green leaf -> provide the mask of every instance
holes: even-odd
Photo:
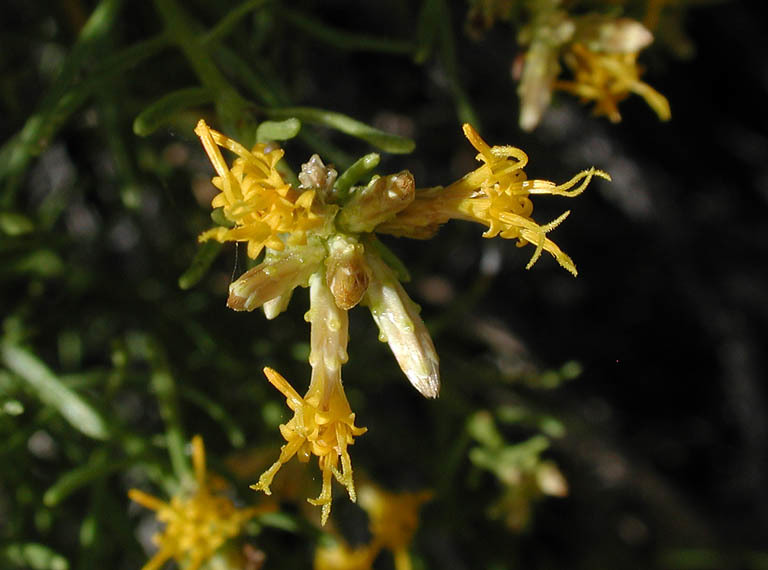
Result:
[[[135,118],[133,125],[133,130],[136,135],[144,137],[149,135],[165,124],[169,123],[174,116],[180,112],[189,108],[212,102],[214,98],[212,91],[205,87],[191,87],[171,92],[150,105]]]
[[[23,128],[0,148],[0,180],[7,179],[9,183],[1,196],[3,204],[8,205],[12,200],[14,190],[32,159],[42,153],[71,115],[106,81],[118,74],[123,73],[140,62],[154,55],[169,43],[164,36],[160,35],[138,43],[102,60],[100,64],[80,82],[61,92],[59,86],[54,86],[36,112],[28,118]]]
[[[15,236],[28,233],[34,230],[34,223],[27,217],[18,213],[5,211],[7,212],[0,212],[0,231],[10,236]]]
[[[41,544],[28,542],[30,543],[19,543],[9,544],[0,549],[0,562],[4,561],[16,567],[28,570],[69,570],[69,563],[65,558],[46,546]]]
[[[414,49],[414,44],[410,41],[360,34],[328,26],[321,21],[310,17],[295,10],[284,9],[279,13],[286,21],[308,35],[339,49],[353,51],[366,51],[393,54],[410,54]]]
[[[380,155],[376,153],[371,153],[362,157],[353,164],[339,176],[334,186],[339,201],[343,203],[349,192],[349,189],[363,177],[369,173],[377,167],[380,161]]]
[[[283,108],[266,108],[261,110],[269,117],[275,119],[282,119],[294,117],[306,123],[322,125],[361,139],[387,152],[395,154],[405,154],[410,153],[416,148],[413,140],[381,131],[343,114],[332,111],[308,107],[285,107]]]
[[[157,399],[161,416],[166,424],[165,439],[174,472],[178,480],[183,483],[192,479],[191,467],[185,450],[186,444],[178,400],[178,388],[174,377],[171,371],[164,351],[156,340],[147,338],[149,361],[152,369],[151,380],[152,388]]]
[[[223,244],[214,240],[208,240],[200,245],[188,269],[179,277],[178,282],[179,287],[184,290],[190,289],[203,278],[222,249]]]
[[[265,121],[259,124],[256,133],[256,140],[260,143],[266,143],[272,141],[277,141],[288,140],[297,136],[301,128],[301,122],[297,119],[292,117],[283,121]]]
[[[265,6],[271,0],[248,0],[244,2],[228,11],[227,15],[222,18],[202,39],[202,44],[207,44],[215,42],[229,35],[236,25],[246,16],[250,13]]]
[[[61,382],[59,378],[42,362],[34,355],[26,349],[7,343],[1,343],[0,348],[0,354],[6,366],[20,377],[35,393],[43,403],[54,408],[76,429],[86,435],[95,439],[104,440],[108,439],[110,435],[109,427],[103,416],[89,403],[81,396]]]
[[[181,390],[181,397],[186,400],[194,404],[203,410],[213,419],[219,423],[225,431],[231,444],[235,447],[242,447],[245,442],[245,437],[242,429],[233,422],[227,410],[202,392],[189,387],[183,387]]]
[[[44,504],[49,507],[54,507],[78,489],[115,472],[123,470],[131,464],[132,460],[126,459],[119,461],[110,460],[105,449],[100,449],[93,453],[90,461],[85,465],[71,470],[60,476],[57,480],[45,493],[43,497]]]

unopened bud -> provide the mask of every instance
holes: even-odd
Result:
[[[589,15],[578,20],[577,31],[573,41],[586,45],[591,51],[610,53],[635,53],[645,48],[653,42],[653,35],[641,22],[628,18],[615,18]]]
[[[287,295],[296,287],[300,285],[306,286],[309,277],[318,267],[324,256],[324,249],[318,245],[308,245],[299,247],[285,253],[268,255],[265,261],[245,273],[238,279],[230,285],[227,306],[235,311],[252,311],[270,300]]]
[[[376,254],[366,253],[366,260],[372,272],[372,278],[366,294],[366,302],[380,330],[380,340],[387,342],[401,368],[413,386],[425,397],[434,398],[438,396],[440,383],[438,357],[427,328],[419,315],[417,305],[410,299],[393,272]]]
[[[415,199],[415,182],[411,173],[407,171],[403,171],[397,174],[374,178],[366,187],[358,187],[352,193],[350,198],[337,217],[336,224],[341,230],[355,233],[360,232],[371,232],[379,224],[391,218],[410,204]]]
[[[328,242],[329,253],[326,259],[326,282],[332,293],[336,304],[341,309],[348,310],[357,305],[368,288],[370,277],[370,271],[364,259],[364,247],[353,238],[337,234]]]

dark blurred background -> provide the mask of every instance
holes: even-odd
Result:
[[[518,100],[510,69],[518,49],[513,27],[499,24],[476,42],[463,33],[466,4],[451,2],[459,76],[489,144],[513,144],[529,153],[528,177],[562,181],[589,165],[609,171],[614,182],[595,181],[578,199],[537,197],[533,217],[543,224],[569,208],[573,213],[551,236],[577,262],[576,280],[547,257],[525,272],[530,249],[481,237],[480,227],[451,222],[430,242],[383,238],[413,272],[408,291],[421,306],[442,358],[443,390],[438,401],[422,402],[401,377],[365,310],[353,311],[350,361],[344,372],[352,407],[371,431],[352,448],[357,471],[391,487],[439,488],[453,499],[427,505],[415,548],[427,568],[768,568],[768,460],[765,386],[768,312],[768,119],[768,23],[756,2],[691,2],[681,23],[691,48],[684,58],[660,41],[639,58],[647,70],[643,78],[671,101],[672,121],[662,124],[638,96],[621,103],[622,123],[611,124],[568,95],[558,94],[540,126],[530,134],[517,128]],[[306,375],[306,302],[299,294],[287,314],[273,321],[226,311],[224,293],[237,263],[235,249],[226,246],[207,277],[192,291],[179,290],[176,281],[192,260],[197,234],[210,224],[203,189],[211,170],[190,128],[197,116],[193,111],[147,138],[133,136],[130,123],[147,104],[168,91],[195,84],[194,74],[176,50],[167,49],[135,69],[111,80],[77,109],[26,171],[3,208],[34,218],[36,231],[4,240],[1,308],[5,334],[20,334],[50,366],[65,376],[112,370],[121,347],[142,333],[160,339],[178,377],[224,407],[250,440],[278,449],[267,411],[252,412],[264,400],[281,403],[260,375],[262,365],[274,365],[299,384]],[[228,44],[281,84],[290,103],[328,108],[415,139],[418,149],[411,156],[382,155],[381,173],[410,168],[421,187],[449,183],[471,168],[474,152],[462,137],[444,65],[435,57],[418,66],[406,56],[337,50],[276,18],[240,26]],[[538,501],[526,529],[514,532],[482,518],[486,502],[499,492],[498,484],[460,459],[452,483],[442,483],[429,458],[449,455],[467,417],[476,410],[519,404],[556,416],[568,431],[548,451],[570,484],[569,497]],[[9,139],[35,111],[93,2],[10,2],[1,17],[0,138]],[[75,530],[88,496],[76,496],[40,523],[35,499],[61,472],[87,457],[90,445],[82,439],[54,444],[55,453],[22,457],[9,445],[1,468],[0,540],[28,536],[66,553],[75,552]],[[331,26],[403,38],[414,32],[417,9],[406,2],[391,4],[328,1],[294,6]],[[135,364],[113,388],[89,387],[118,407],[122,421],[150,435],[161,430],[158,414],[147,409],[146,366]],[[125,4],[108,49],[130,44],[162,29],[150,3]],[[211,420],[189,407],[183,409],[188,433],[204,433],[209,448],[223,457],[231,444]],[[130,553],[115,568],[142,560],[130,527],[99,555],[116,561],[123,542]],[[581,374],[552,388],[528,379],[572,361],[580,364]],[[257,541],[278,568],[280,549],[300,544],[299,538],[266,532]],[[122,475],[110,481],[106,509],[126,510],[123,492],[131,482]],[[222,7],[188,1],[188,11],[208,27],[226,12]],[[39,414],[16,417],[7,436],[38,433]],[[315,149],[300,140],[286,144],[286,156],[296,169]],[[356,158],[370,148],[333,132],[319,132]],[[504,433],[511,439],[529,434],[516,426]],[[28,486],[28,504],[16,491]]]

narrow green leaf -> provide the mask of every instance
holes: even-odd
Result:
[[[185,451],[186,443],[179,410],[177,385],[174,377],[170,369],[165,355],[162,349],[155,340],[149,340],[149,358],[152,369],[151,382],[153,390],[158,401],[160,413],[165,423],[166,429],[166,443],[174,472],[178,480],[183,483],[192,478],[191,468]]]
[[[365,51],[392,54],[410,54],[414,49],[414,44],[409,41],[384,37],[378,37],[349,31],[328,26],[321,21],[310,17],[298,11],[283,8],[279,13],[285,20],[305,34],[315,38],[339,49],[353,51]]]
[[[349,189],[364,176],[369,173],[377,167],[380,161],[380,155],[376,153],[371,153],[362,157],[354,163],[338,177],[334,187],[338,197],[339,201],[343,203],[349,192]]]
[[[11,203],[14,192],[25,170],[33,158],[45,150],[58,131],[75,111],[107,80],[126,71],[164,48],[168,42],[164,36],[160,35],[138,43],[102,60],[100,64],[81,81],[54,98],[49,95],[38,109],[26,122],[23,128],[0,147],[0,180],[7,179],[8,184],[2,197],[2,203],[7,206]],[[50,92],[58,92],[55,86]]]
[[[245,442],[245,437],[242,429],[235,424],[232,420],[229,413],[219,404],[201,392],[189,387],[183,387],[181,390],[181,397],[194,404],[203,410],[223,427],[231,444],[235,447],[242,447]]]
[[[179,287],[184,290],[190,289],[203,278],[222,249],[223,244],[214,240],[209,240],[202,243],[199,247],[188,269],[179,277],[178,282]]]
[[[294,117],[306,123],[322,125],[361,139],[387,152],[395,154],[406,154],[414,151],[415,145],[413,140],[381,131],[343,114],[321,109],[306,107],[286,107],[282,108],[266,108],[261,110],[269,117],[275,119],[282,119]]]
[[[301,122],[295,118],[290,118],[283,121],[265,121],[259,124],[256,133],[256,140],[260,143],[266,143],[272,141],[277,141],[288,140],[297,136],[301,128]]]
[[[416,36],[417,43],[414,54],[414,61],[417,63],[424,63],[430,56],[433,50],[437,35],[439,14],[437,12],[440,7],[438,0],[425,0],[420,13]]]
[[[216,105],[216,111],[224,124],[239,124],[250,105],[228,80],[214,62],[208,49],[204,47],[199,31],[201,26],[187,13],[183,5],[175,0],[155,0],[154,3],[171,39],[183,52],[187,61],[203,85],[212,91]]]
[[[230,10],[202,39],[202,44],[209,44],[217,41],[229,35],[236,25],[246,16],[250,13],[263,7],[271,0],[247,0]]]
[[[15,236],[25,234],[34,230],[34,223],[27,217],[19,213],[3,211],[5,212],[0,212],[0,231],[10,236]]]
[[[0,354],[6,366],[20,377],[36,394],[43,403],[54,408],[75,428],[90,437],[102,440],[108,439],[110,434],[109,426],[102,415],[80,395],[62,383],[50,369],[34,355],[26,349],[7,343],[1,343],[0,348]]]
[[[477,129],[482,131],[479,119],[460,81],[453,28],[450,9],[445,0],[432,0],[435,5],[435,15],[439,31],[438,46],[441,61],[448,77],[456,106],[457,117],[461,123],[469,123]]]
[[[28,542],[30,543],[20,543],[8,544],[0,549],[0,562],[5,562],[13,567],[22,568],[28,570],[68,570],[70,566],[68,561],[62,556],[46,546],[41,544]],[[2,567],[7,567],[4,563]]]
[[[133,130],[136,135],[144,137],[150,135],[162,126],[166,124],[178,113],[189,108],[212,102],[214,98],[212,91],[205,87],[190,87],[169,93],[151,104],[134,119]]]
[[[77,490],[113,473],[123,470],[131,464],[133,460],[127,459],[119,461],[110,460],[106,450],[100,449],[93,453],[90,460],[87,464],[69,471],[60,476],[57,480],[45,493],[43,497],[44,504],[49,507],[54,507]]]
[[[82,29],[76,42],[60,66],[60,70],[51,87],[43,98],[37,112],[30,117],[21,132],[9,140],[0,152],[0,179],[9,176],[9,195],[19,183],[23,171],[34,156],[38,155],[48,144],[51,136],[46,136],[50,129],[50,123],[57,118],[57,110],[65,101],[77,79],[79,73],[91,55],[96,55],[101,43],[108,34],[118,14],[122,0],[102,0],[94,10]]]

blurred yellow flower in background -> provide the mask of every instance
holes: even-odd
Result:
[[[209,559],[230,539],[240,534],[244,524],[258,513],[261,509],[257,507],[238,509],[229,498],[212,492],[207,479],[204,444],[201,436],[195,436],[192,441],[192,455],[196,484],[196,488],[191,494],[183,493],[172,497],[170,503],[136,489],[130,489],[129,498],[147,508],[155,511],[157,520],[166,524],[164,530],[152,538],[159,550],[141,570],[155,570],[162,567],[168,559],[174,559],[184,570],[196,570]]]

